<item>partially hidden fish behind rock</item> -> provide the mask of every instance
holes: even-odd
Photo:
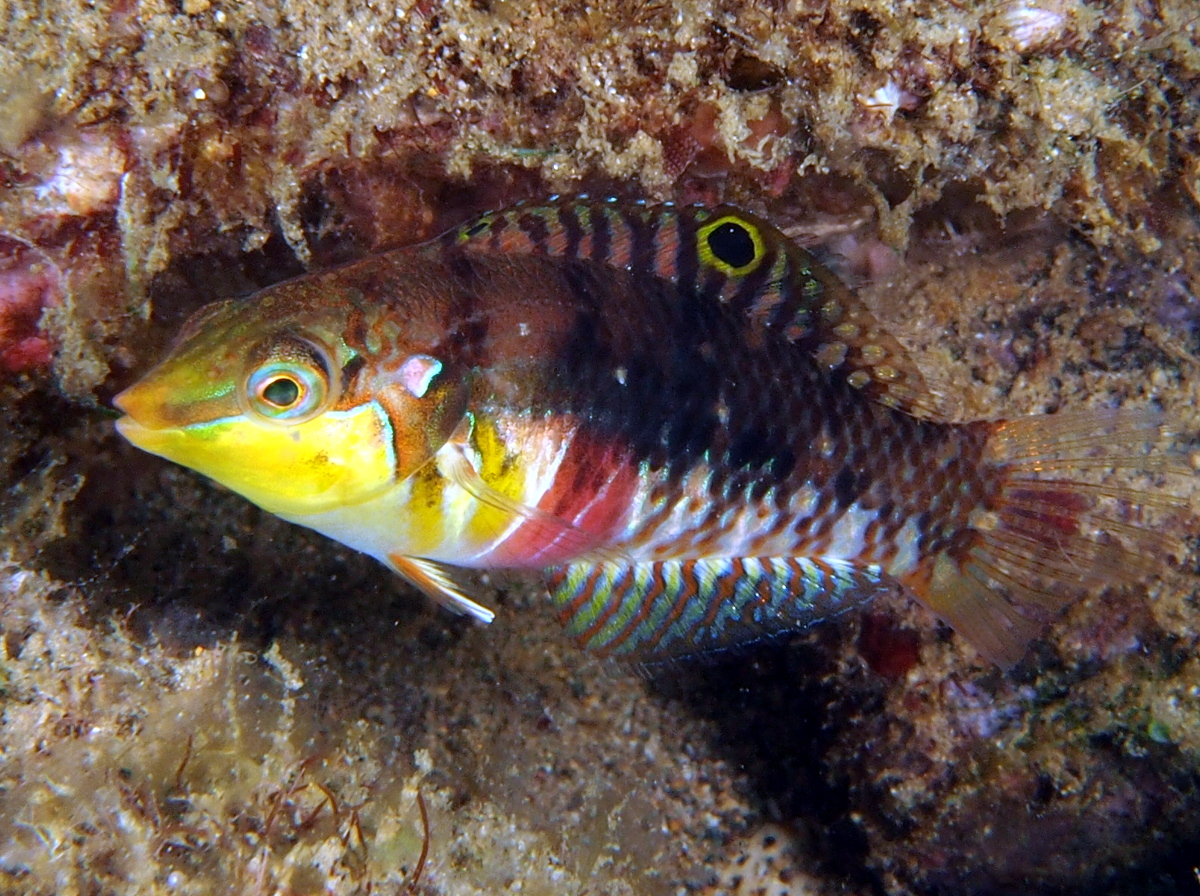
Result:
[[[946,423],[919,371],[858,297],[766,222],[735,208],[655,206],[576,199],[487,214],[430,242],[281,283],[244,300],[213,303],[189,321],[166,360],[117,398],[120,432],[137,446],[202,472],[272,512],[376,557],[438,601],[489,622],[493,614],[461,592],[446,567],[544,569],[553,603],[570,634],[586,649],[648,661],[716,649],[790,631],[859,605],[883,591],[906,589],[1002,666],[1019,660],[1027,642],[1073,595],[1147,577],[1162,567],[1165,543],[1142,527],[1146,505],[1182,509],[1171,497],[1108,484],[1093,473],[1130,465],[1160,473],[1191,473],[1156,412],[1094,411],[998,422]]]

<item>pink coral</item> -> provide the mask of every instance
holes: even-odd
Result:
[[[40,331],[39,323],[44,309],[61,301],[61,282],[58,269],[45,255],[21,242],[0,236],[0,370],[10,374],[49,364],[53,354],[53,346],[49,338]]]

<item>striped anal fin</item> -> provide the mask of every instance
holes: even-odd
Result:
[[[804,558],[709,558],[623,564],[610,562],[571,564],[551,572],[547,584],[561,622],[578,645],[603,656],[618,656],[648,661],[725,648],[804,628],[821,619],[840,614],[898,585],[877,567],[857,565],[847,561]]]

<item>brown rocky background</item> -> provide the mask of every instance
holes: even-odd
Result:
[[[496,575],[478,584],[501,613],[489,629],[444,616],[368,560],[274,519],[208,482],[129,448],[114,435],[106,402],[154,361],[184,318],[203,303],[388,246],[416,242],[483,209],[563,191],[737,203],[766,213],[864,289],[928,373],[960,397],[962,417],[1014,415],[1096,405],[1153,406],[1194,432],[1200,340],[1200,17],[1190,1],[1087,3],[1070,0],[556,3],[438,2],[0,2],[0,891],[16,894],[255,893],[583,894],[770,893],[933,894],[1194,893],[1200,842],[1200,677],[1196,556],[1186,550],[1143,590],[1100,594],[1077,604],[1013,672],[999,673],[916,606],[890,604],[780,643],[639,676],[581,655],[563,640],[528,583]]]

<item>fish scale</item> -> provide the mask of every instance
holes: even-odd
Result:
[[[652,206],[577,198],[489,213],[432,241],[278,284],[244,302],[225,302],[199,312],[166,360],[118,398],[121,431],[135,444],[208,474],[268,509],[377,557],[447,606],[489,622],[493,614],[458,589],[448,566],[541,569],[566,632],[588,650],[647,661],[730,646],[794,630],[893,590],[913,594],[1002,665],[1017,661],[1027,641],[1073,594],[1152,573],[1165,545],[1127,520],[1130,504],[1189,511],[1165,495],[1137,493],[1079,479],[1080,470],[1136,465],[1190,476],[1168,422],[1152,412],[1095,411],[1003,422],[947,423],[945,403],[861,299],[765,221],[734,207]]]

